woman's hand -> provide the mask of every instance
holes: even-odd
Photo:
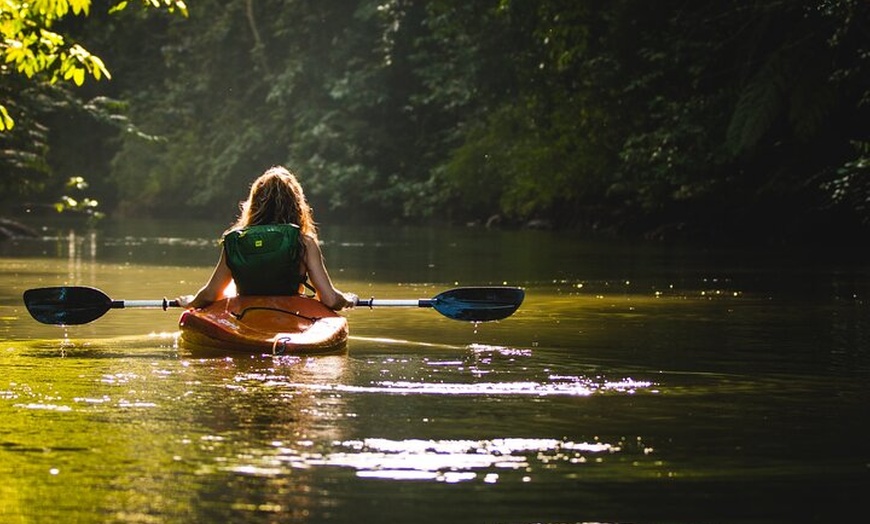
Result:
[[[343,295],[345,302],[344,308],[354,308],[357,304],[359,299],[357,295],[349,292],[346,292],[341,294]]]
[[[194,299],[194,295],[184,295],[174,298],[179,307],[188,308]]]

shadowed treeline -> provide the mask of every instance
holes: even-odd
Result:
[[[35,107],[30,118],[1,138],[5,150],[26,151],[34,162],[8,167],[2,195],[36,202],[56,199],[69,177],[82,176],[90,183],[89,193],[109,215],[217,217],[228,222],[251,180],[268,165],[283,163],[300,174],[320,219],[392,223],[401,220],[581,228],[590,232],[653,237],[792,242],[865,234],[870,221],[868,172],[870,79],[867,46],[870,6],[861,0],[772,1],[510,1],[233,1],[190,1],[190,19],[132,11],[111,17],[98,13],[69,23],[69,30],[101,55],[113,72],[113,80],[69,92],[50,88],[47,95],[4,85],[3,94]]]

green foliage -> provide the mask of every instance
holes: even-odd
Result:
[[[128,201],[171,209],[184,199],[197,213],[226,215],[252,178],[267,164],[284,163],[299,172],[318,210],[352,218],[481,219],[497,214],[516,221],[545,217],[560,223],[641,230],[672,221],[714,223],[731,212],[756,217],[772,204],[782,212],[808,204],[825,207],[825,168],[847,163],[849,154],[836,146],[821,156],[808,145],[830,135],[831,123],[857,100],[838,95],[867,75],[858,63],[843,64],[839,77],[829,58],[852,49],[865,5],[847,1],[812,5],[777,3],[664,2],[654,5],[638,0],[612,2],[435,0],[423,3],[362,1],[353,6],[337,1],[246,4],[220,9],[207,2],[202,6],[205,19],[189,33],[178,33],[176,50],[166,55],[168,81],[156,83],[142,100],[142,115],[170,139],[157,153],[135,157],[128,137],[116,171]],[[842,145],[861,135],[857,122],[821,142]]]
[[[849,75],[838,75],[833,64],[855,51],[856,42],[847,45],[843,37],[867,27],[867,5],[854,2],[826,2],[849,9],[828,11],[806,3],[742,3],[736,6],[704,1],[687,8],[672,8],[657,4],[654,13],[633,8],[612,11],[611,28],[604,46],[608,62],[615,65],[606,82],[618,96],[599,98],[608,114],[620,116],[620,134],[624,137],[608,195],[619,196],[621,212],[637,224],[673,221],[694,223],[699,229],[722,226],[723,217],[732,217],[728,226],[749,229],[762,217],[799,215],[806,218],[808,207],[822,213],[825,198],[818,185],[847,152],[842,147],[852,139],[866,135],[866,107],[859,102],[854,87],[867,80],[866,72],[850,66]],[[778,227],[767,219],[766,226]]]
[[[100,203],[96,200],[84,195],[89,185],[82,176],[74,176],[69,179],[65,185],[67,194],[62,195],[59,200],[54,206],[57,212],[61,213],[66,212],[71,212],[86,215],[92,224],[100,220],[106,215],[97,209]]]
[[[589,48],[590,26],[595,22],[586,5],[554,2],[532,5],[516,2],[501,2],[489,12],[490,22],[485,25],[494,33],[490,45],[499,49],[481,49],[477,59],[482,71],[499,71],[498,82],[489,84],[487,79],[480,79],[486,90],[483,96],[492,100],[472,114],[461,144],[452,153],[444,173],[462,201],[478,212],[501,214],[514,219],[548,217],[574,222],[587,213],[603,190],[602,172],[608,168],[609,161],[603,153],[612,137],[606,126],[607,116],[591,104],[598,91],[587,79],[597,66],[578,59]]]
[[[134,129],[130,122],[124,122],[116,111],[107,111],[111,106],[106,97],[98,97],[86,103],[71,95],[66,86],[83,87],[88,76],[98,80],[112,78],[103,60],[89,51],[73,37],[70,30],[78,21],[92,14],[90,0],[41,0],[27,1],[8,0],[0,3],[0,118],[0,165],[5,173],[0,185],[6,198],[49,191],[52,168],[50,154],[52,112],[76,109],[111,120],[113,124]],[[182,0],[143,0],[141,5],[186,13],[186,7]],[[110,8],[117,11],[125,6],[118,4]]]
[[[2,71],[4,75],[16,73],[31,79],[41,77],[52,84],[60,80],[71,81],[80,86],[84,83],[85,74],[89,74],[98,80],[103,76],[109,77],[108,71],[100,58],[92,54],[79,44],[70,42],[52,29],[56,22],[70,13],[88,15],[90,0],[39,0],[34,2],[7,1],[0,6],[0,33],[3,39],[0,45],[0,60],[4,65]],[[5,104],[0,101],[0,112],[4,116],[0,122],[0,131],[12,130],[14,121]]]
[[[0,177],[0,194],[7,197],[28,196],[37,193],[43,189],[50,172],[47,156],[49,145],[49,129],[40,122],[40,111],[47,105],[52,105],[53,98],[47,95],[45,88],[26,84],[21,78],[6,78],[4,82],[0,82],[0,97],[11,100],[7,105],[18,115],[19,125],[0,133],[0,165],[4,174]]]
[[[0,34],[3,40],[0,44],[0,61],[12,68],[3,70],[4,75],[13,71],[30,79],[38,78],[53,84],[59,81],[71,82],[80,87],[88,74],[98,81],[103,77],[111,78],[108,70],[100,57],[93,54],[78,43],[71,41],[62,34],[52,30],[61,20],[71,15],[89,16],[91,0],[36,0],[28,2],[9,0],[0,5]],[[144,4],[157,8],[164,7],[171,11],[177,9],[186,15],[186,6],[182,0],[143,0]],[[4,104],[0,104],[0,131],[12,129],[14,122]],[[114,12],[123,9],[127,2],[122,2],[109,9]]]
[[[828,192],[828,202],[831,207],[843,207],[855,213],[862,224],[870,227],[870,141],[862,141],[853,143],[855,148],[856,156],[835,170],[833,175],[827,180],[821,184],[822,188]]]
[[[754,232],[756,224],[793,229],[835,215],[868,223],[866,153],[870,77],[866,47],[870,4],[862,0],[821,0],[802,2],[591,0],[376,1],[310,0],[200,0],[184,24],[175,19],[134,16],[120,4],[88,36],[115,72],[112,92],[86,92],[99,123],[112,123],[122,132],[104,133],[101,145],[114,156],[105,176],[93,178],[122,212],[216,216],[228,220],[252,179],[271,164],[284,164],[298,173],[320,218],[359,220],[482,220],[496,214],[514,224],[541,217],[561,225],[644,233],[674,226],[706,231]],[[144,0],[160,6],[180,5],[168,0]],[[7,106],[13,119],[20,104]]]

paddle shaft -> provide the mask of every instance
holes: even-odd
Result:
[[[360,299],[355,305],[358,307],[433,307],[433,299],[371,299]],[[160,308],[165,309],[179,306],[176,301],[170,301],[164,300],[112,300],[111,305],[111,309],[140,308]]]
[[[355,305],[358,307],[433,307],[433,299],[372,299],[360,299]],[[177,301],[169,301],[165,299],[161,300],[111,300],[111,309],[140,308],[159,308],[166,309],[169,307],[179,307]]]
[[[433,307],[433,299],[377,299],[371,298],[369,299],[360,299],[356,304],[357,307]]]
[[[179,307],[178,301],[164,299],[160,300],[112,300],[111,305],[111,309],[140,308],[160,308],[165,310],[170,307]]]

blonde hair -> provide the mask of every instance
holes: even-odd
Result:
[[[252,183],[248,199],[240,203],[241,212],[238,219],[231,229],[241,228],[256,225],[293,223],[299,226],[301,233],[317,239],[316,225],[313,218],[313,211],[306,199],[301,185],[296,177],[286,168],[279,166],[273,166],[267,170]]]

